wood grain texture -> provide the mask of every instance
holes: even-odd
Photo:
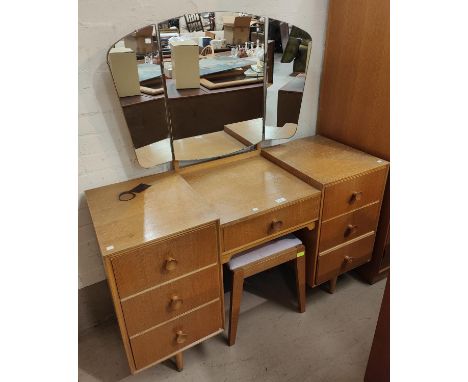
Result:
[[[296,170],[295,175],[321,189],[326,185],[373,170],[387,167],[388,163],[386,161],[327,138],[317,135],[311,137],[307,137],[269,148],[262,149],[262,155],[289,170]]]
[[[387,176],[387,167],[382,169],[348,179],[336,184],[324,187],[324,197],[322,217],[322,221],[326,220],[362,207],[368,204],[381,201],[382,196]],[[378,220],[378,216],[376,216],[376,224]]]
[[[317,133],[323,135],[387,160],[390,160],[390,89],[389,85],[390,73],[389,49],[390,41],[390,0],[331,0],[329,4],[327,33],[321,84],[317,125]]]
[[[120,252],[156,241],[171,235],[216,221],[217,217],[203,199],[197,194],[192,189],[182,177],[177,174],[171,173],[167,174],[159,174],[89,190],[85,192],[93,223],[96,233],[101,254],[104,256]],[[123,202],[118,199],[118,194],[131,189],[142,182],[152,186],[138,195],[132,200]]]
[[[334,278],[338,275],[346,272],[370,260],[372,252],[375,236],[374,232],[371,233],[356,239],[345,244],[319,254],[317,265],[317,274],[316,283],[319,284]]]
[[[182,278],[123,301],[121,303],[129,336],[131,337],[152,327],[162,323],[215,299],[220,297],[219,268],[218,263],[210,267]]]
[[[109,257],[104,257],[103,261],[107,279],[112,298],[121,336],[130,370],[133,375],[136,371],[135,361],[133,355],[129,337],[125,324],[125,320],[120,301],[116,285],[111,262]]]
[[[172,161],[172,152],[169,138],[163,140],[149,144],[149,145],[134,149],[136,154],[138,162],[142,167],[146,168],[150,168],[160,164],[166,163]]]
[[[290,203],[312,197],[320,198],[321,192],[308,185],[291,174],[262,157],[257,155],[253,155],[244,159],[225,163],[215,166],[190,169],[188,171],[181,173],[184,178],[199,195],[204,195],[220,219],[221,225],[252,217],[266,212],[271,209],[280,207],[284,203]],[[284,201],[276,202],[283,197]]]
[[[219,258],[217,244],[218,233],[216,224],[211,224],[205,227],[158,242],[129,251],[125,254],[113,256],[111,260],[119,293],[121,299],[184,275],[188,273],[217,263]]]
[[[371,205],[358,209],[344,215],[322,222],[320,243],[319,250],[323,251],[344,243],[355,238],[376,230],[377,227],[380,203],[376,202]]]
[[[223,252],[231,251],[237,248],[241,248],[247,244],[256,241],[266,239],[271,235],[289,231],[293,227],[304,226],[308,223],[318,219],[320,203],[320,195],[313,197],[291,204],[281,206],[272,211],[232,224],[228,224],[222,227],[223,248]]]
[[[248,147],[237,139],[224,131],[217,131],[217,132],[205,134],[187,138],[179,139],[173,141],[175,159],[179,161],[190,160],[198,160],[214,158],[231,154],[245,149]]]
[[[244,121],[226,125],[225,124],[224,131],[244,144],[250,146],[262,142],[262,137],[263,123],[262,118],[252,120]],[[286,123],[283,127],[269,126],[265,125],[265,140],[285,139],[290,138],[296,134],[298,126],[294,123]]]
[[[196,310],[176,320],[169,322],[146,333],[131,339],[131,345],[135,360],[136,368],[140,369],[166,358],[168,354],[176,353],[199,340],[217,331],[222,328],[222,322],[220,312],[220,299]]]
[[[390,176],[388,179],[381,207],[379,224],[378,225],[372,260],[368,263],[358,269],[359,274],[368,282],[372,284],[381,279],[386,277],[390,268]]]
[[[238,323],[240,310],[240,306],[242,297],[243,289],[244,278],[243,269],[241,268],[233,271],[232,281],[230,301],[230,314],[228,336],[228,342],[229,346],[234,345],[236,340]]]

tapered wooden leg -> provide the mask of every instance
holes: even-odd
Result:
[[[179,372],[183,370],[183,352],[180,352],[175,355],[176,366]]]
[[[305,266],[306,262],[305,261],[305,256],[300,256],[302,257],[297,257],[294,261],[295,265],[296,283],[298,302],[299,312],[301,313],[305,312],[305,304],[306,284],[305,275],[306,271]]]
[[[235,345],[237,330],[238,320],[239,316],[241,299],[243,290],[244,274],[242,270],[238,270],[233,272],[232,282],[232,286],[230,304],[230,316],[229,327],[228,342],[229,346]]]
[[[329,280],[329,293],[332,294],[335,292],[337,280],[338,276],[335,277]]]

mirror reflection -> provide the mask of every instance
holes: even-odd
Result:
[[[263,124],[264,104],[265,44],[265,21],[263,17],[241,13],[225,12],[210,12],[198,14],[188,14],[162,22],[158,26],[163,75],[167,91],[167,104],[171,126],[175,159],[180,161],[213,158],[248,149],[252,145],[261,141]],[[260,136],[252,141],[241,134],[246,129]]]
[[[170,142],[170,137],[165,107],[164,90],[161,75],[160,56],[156,36],[156,25],[150,25],[133,32],[119,41],[109,50],[107,58],[115,86],[136,153],[139,164],[143,167],[147,168],[173,160]]]
[[[140,166],[148,168],[171,161],[192,161],[212,159],[247,150],[262,142],[289,138],[296,134],[312,43],[311,36],[305,31],[293,25],[281,21],[239,12],[209,12],[205,13],[187,14],[136,30],[115,43],[108,52],[108,63]]]
[[[293,25],[277,20],[269,19],[268,32],[268,52],[271,57],[269,61],[273,65],[267,69],[267,85],[265,127],[265,140],[290,138],[296,133],[309,59],[312,47],[312,38],[307,32]]]

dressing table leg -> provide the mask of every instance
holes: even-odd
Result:
[[[332,294],[335,292],[337,280],[338,276],[335,276],[335,277],[329,280],[329,293]]]
[[[230,316],[229,325],[228,342],[229,346],[235,345],[237,331],[238,321],[239,316],[241,299],[243,290],[244,274],[242,270],[238,270],[233,272],[230,304]]]
[[[175,355],[175,361],[177,369],[179,372],[183,370],[183,352],[180,352]]]
[[[299,312],[301,313],[305,312],[305,294],[306,290],[305,279],[305,256],[302,256],[295,259],[294,262],[295,266],[296,284],[298,300]]]

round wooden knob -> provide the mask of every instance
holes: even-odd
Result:
[[[356,192],[358,191],[354,192],[353,191],[353,195],[352,193],[350,200],[350,203],[355,203],[353,202],[360,201],[362,198],[362,192]]]
[[[349,256],[345,256],[344,260],[345,264],[351,264],[353,262],[353,258]]]
[[[349,236],[357,231],[358,226],[357,225],[349,224],[348,225],[345,231],[345,237]]]
[[[281,229],[283,225],[283,221],[281,220],[275,219],[271,222],[270,227],[270,231],[273,232],[277,231]]]
[[[175,269],[177,266],[177,260],[170,256],[166,259],[165,268],[167,271],[171,271]]]
[[[189,336],[181,330],[178,330],[176,333],[176,341],[178,344],[182,344],[187,340],[187,336]]]
[[[173,310],[177,310],[180,309],[183,303],[183,299],[177,296],[178,295],[173,295],[171,298],[170,305]]]

